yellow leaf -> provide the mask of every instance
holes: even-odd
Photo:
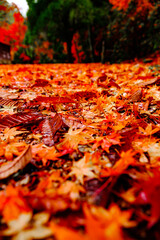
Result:
[[[73,166],[71,168],[71,173],[70,171],[69,176],[75,176],[78,181],[79,181],[82,185],[84,181],[84,177],[93,178],[97,178],[97,175],[95,174],[96,168],[95,170],[95,166],[93,166],[91,162],[86,161],[86,155],[83,155],[85,156],[78,161],[74,161],[73,164]]]
[[[75,130],[71,129],[73,128],[71,126],[70,129],[68,131],[64,136],[65,137],[63,142],[61,144],[65,146],[67,148],[71,148],[77,150],[78,145],[81,144],[86,144],[91,137],[90,133],[89,133],[86,131],[84,131],[84,128],[79,129]]]
[[[70,198],[74,201],[78,199],[81,191],[81,193],[83,192],[84,194],[85,190],[82,186],[77,184],[77,183],[71,181],[67,181],[63,183],[62,183],[58,189],[57,192],[58,190],[58,194],[63,195],[69,194]]]

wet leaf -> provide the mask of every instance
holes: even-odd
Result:
[[[0,179],[2,179],[6,178],[14,173],[15,173],[19,170],[22,169],[31,161],[32,157],[31,150],[31,146],[27,146],[27,148],[20,154],[22,155],[20,155],[11,161],[7,162],[0,166]]]

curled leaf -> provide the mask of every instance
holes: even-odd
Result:
[[[32,158],[31,149],[30,144],[22,153],[22,154],[15,158],[12,162],[7,162],[9,163],[3,164],[0,168],[0,179],[3,179],[8,177],[12,174],[17,172],[19,170],[23,168],[29,163]]]
[[[158,77],[154,77],[150,78],[150,79],[145,81],[141,81],[138,85],[141,87],[145,87],[146,86],[155,84],[159,86],[160,84],[160,78]]]

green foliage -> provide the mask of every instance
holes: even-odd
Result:
[[[28,31],[25,39],[25,43],[33,47],[41,45],[42,41],[48,41],[52,44],[52,48],[54,52],[54,62],[73,62],[73,37],[77,32],[79,35],[78,44],[80,45],[85,56],[84,62],[98,62],[102,60],[102,55],[105,55],[105,61],[115,62],[119,62],[136,58],[142,58],[158,50],[160,45],[160,39],[159,35],[160,29],[160,1],[152,1],[155,7],[151,10],[147,9],[146,11],[142,12],[137,11],[137,0],[132,0],[126,12],[113,9],[111,4],[106,0],[96,1],[98,0],[27,0],[29,6],[29,10],[27,14],[28,20]],[[64,43],[67,43],[67,53],[64,52]],[[44,56],[42,61],[47,61]]]
[[[73,61],[71,51],[72,39],[74,34],[77,30],[85,27],[92,19],[92,5],[90,0],[57,0],[52,1],[48,0],[39,0],[36,2],[29,0],[28,2],[29,6],[29,10],[27,15],[28,19],[28,25],[29,31],[26,38],[26,42],[30,44],[34,42],[40,35],[43,32],[46,36],[46,40],[53,43],[55,46],[58,38],[62,42],[67,42],[68,58],[69,61]]]
[[[13,15],[14,11],[15,11],[14,7],[13,7],[10,5],[9,4],[6,0],[0,0],[0,27],[4,25],[5,24],[9,24],[13,23],[14,20]]]

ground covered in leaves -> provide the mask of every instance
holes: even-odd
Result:
[[[32,239],[79,240],[109,240],[160,239],[160,138],[160,58],[150,59],[148,63],[138,62],[108,65],[94,64],[21,65],[0,65],[0,72],[0,220],[0,233],[1,239],[28,240]]]

